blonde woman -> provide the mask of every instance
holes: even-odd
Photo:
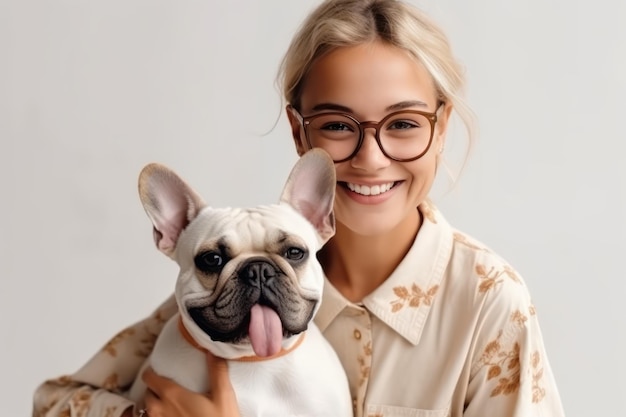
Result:
[[[286,53],[280,75],[295,148],[299,155],[316,146],[325,149],[334,160],[338,180],[335,207],[337,233],[318,255],[327,277],[326,290],[316,322],[338,353],[350,381],[355,416],[492,417],[563,416],[561,402],[544,347],[536,313],[523,280],[514,268],[485,245],[451,226],[428,198],[446,142],[447,127],[454,113],[466,124],[471,141],[471,114],[462,99],[463,77],[443,32],[418,9],[396,0],[330,0],[324,2],[307,17]],[[99,353],[74,376],[42,383],[35,395],[35,416],[106,416],[133,415],[133,405],[124,399],[120,390],[137,376],[143,359],[133,355],[144,336],[157,333],[176,308],[170,298],[154,315],[123,332]],[[229,384],[225,362],[215,358],[207,358],[210,369],[218,379],[214,391],[205,395],[195,394],[149,371],[142,376],[150,388],[145,399],[149,416],[238,416],[235,396]]]

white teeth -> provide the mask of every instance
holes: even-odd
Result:
[[[378,195],[384,193],[388,191],[392,188],[394,183],[392,182],[384,184],[376,185],[369,187],[369,186],[350,183],[348,181],[347,186],[351,191],[359,194],[367,196],[372,195]]]

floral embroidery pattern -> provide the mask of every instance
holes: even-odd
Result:
[[[532,385],[532,399],[533,403],[538,403],[544,398],[546,393],[544,388],[540,386],[540,382],[543,376],[543,368],[539,368],[540,360],[540,355],[538,351],[535,351],[531,357],[531,365],[533,369],[532,380],[533,380]]]
[[[488,367],[486,381],[497,379],[497,383],[490,393],[491,397],[516,393],[520,389],[521,375],[520,344],[516,341],[511,348],[504,347],[501,339],[504,331],[500,331],[494,340],[487,344],[480,358],[481,367]],[[530,361],[532,376],[532,401],[536,403],[540,402],[546,395],[545,389],[541,385],[541,381],[543,377],[543,369],[540,365],[541,360],[539,352],[535,351],[530,357]],[[528,317],[518,310],[511,314],[510,319],[515,324],[520,327],[524,327],[528,321]],[[530,312],[534,315],[534,309],[531,305]]]
[[[52,401],[47,405],[43,407],[35,413],[33,413],[33,417],[45,417],[46,415],[58,401],[58,399],[54,399],[56,400]]]
[[[360,374],[359,386],[363,386],[363,384],[367,381],[370,371],[370,367],[372,351],[372,346],[370,341],[363,346],[363,355],[358,355],[357,360],[359,364],[360,370]]]
[[[486,266],[478,263],[475,267],[475,271],[481,281],[479,287],[479,292],[483,293],[495,287],[495,286],[503,281],[502,276],[503,274],[507,276],[515,282],[521,284],[521,280],[514,270],[510,266],[506,265],[503,266],[502,270],[498,270],[493,266],[487,271]]]
[[[136,355],[143,358],[147,358],[150,354],[155,344],[158,337],[158,333],[150,331],[147,325],[144,328],[144,337],[139,341],[141,346],[135,351]]]
[[[527,318],[521,311],[518,310],[511,314],[511,321],[515,322],[519,327],[523,327],[528,319]]]
[[[484,247],[480,246],[471,240],[465,235],[461,233],[457,232],[454,232],[453,237],[454,241],[455,241],[477,251],[482,251],[489,252],[489,249],[488,249]]]
[[[148,324],[144,324],[144,337],[139,341],[141,346],[135,351],[136,355],[143,358],[147,358],[150,354],[153,349],[159,334],[162,329],[164,325],[168,320],[161,310],[157,310],[157,311],[152,318],[154,326],[152,326],[156,328],[156,331],[152,330]]]
[[[39,409],[35,408],[33,410],[33,417],[45,417],[57,404],[64,395],[63,389],[56,391],[53,389],[76,385],[76,382],[72,381],[69,376],[62,376],[58,378],[48,380],[46,384],[49,388],[53,388],[46,395],[45,405],[42,405]],[[65,411],[61,411],[60,413],[61,417],[65,412],[69,417],[69,406],[65,406],[68,407]]]
[[[519,358],[520,352],[520,345],[516,342],[510,350],[505,349],[501,343],[502,330],[497,337],[486,346],[480,360],[483,364],[482,367],[488,367],[487,378],[488,381],[499,377],[496,387],[491,392],[492,397],[504,394],[511,394],[518,391],[520,384],[520,362]]]
[[[503,333],[501,330],[495,339],[487,344],[479,361],[484,365],[488,367],[487,380],[498,378],[498,383],[491,393],[491,396],[505,395],[517,392],[520,385],[520,375],[521,371],[520,360],[520,345],[516,341],[510,349],[506,349],[502,344],[501,339]],[[520,327],[524,326],[528,319],[521,311],[517,310],[511,314],[510,320]]]
[[[102,385],[103,388],[109,390],[116,390],[119,386],[118,377],[118,373],[114,373],[105,379]]]
[[[121,342],[127,337],[133,335],[136,331],[132,328],[127,328],[119,333],[115,336],[104,346],[102,350],[108,353],[113,357],[117,356],[117,345]]]
[[[423,304],[429,306],[430,306],[433,298],[438,290],[439,286],[435,285],[431,287],[425,292],[416,284],[412,284],[410,291],[407,287],[403,286],[394,287],[393,290],[398,299],[390,302],[392,306],[392,312],[397,312],[408,305],[410,307],[416,308]]]
[[[171,316],[172,315],[168,316],[163,313],[162,309],[158,309],[160,310],[157,310],[153,317],[153,318],[158,326],[162,327],[168,320]]]
[[[62,387],[64,386],[68,386],[74,383],[70,376],[68,375],[64,375],[50,381],[51,382],[57,385]]]
[[[114,416],[117,409],[117,407],[107,407],[105,411],[105,413],[104,417],[112,417]]]
[[[71,407],[75,412],[77,417],[86,415],[88,409],[91,402],[92,393],[88,391],[83,390],[79,390],[74,394],[70,400]]]
[[[521,280],[516,272],[512,267],[508,265],[504,265],[503,267],[504,269],[504,273],[512,280],[517,283],[521,284]]]

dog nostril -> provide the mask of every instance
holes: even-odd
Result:
[[[274,268],[271,265],[267,264],[263,264],[261,267],[261,275],[264,280],[269,280],[275,277],[276,276],[276,272]]]
[[[273,266],[265,262],[255,262],[251,263],[245,267],[240,276],[246,281],[253,285],[257,286],[261,284],[261,282],[266,283],[268,282],[276,276],[276,271]]]

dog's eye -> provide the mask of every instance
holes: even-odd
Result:
[[[210,272],[219,272],[224,265],[225,261],[221,254],[215,251],[207,251],[199,254],[195,257],[194,261],[197,268],[203,272],[209,273]]]
[[[286,251],[284,257],[290,260],[298,261],[296,260],[302,260],[304,257],[306,253],[303,249],[296,247],[289,247]]]

